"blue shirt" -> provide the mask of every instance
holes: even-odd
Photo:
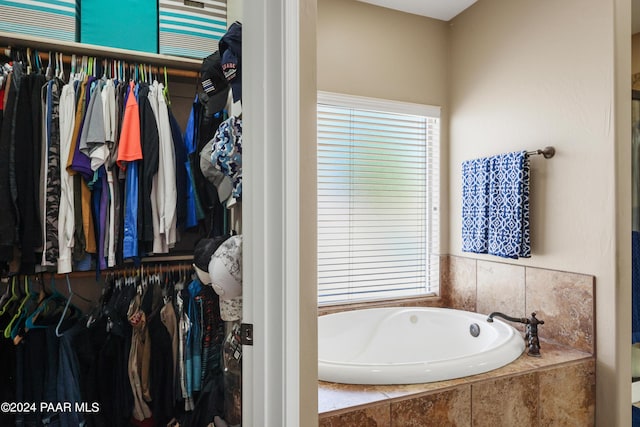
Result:
[[[138,191],[139,181],[138,162],[134,161],[127,164],[125,185],[125,209],[124,224],[123,247],[123,259],[138,257],[138,237],[137,228],[138,206]]]

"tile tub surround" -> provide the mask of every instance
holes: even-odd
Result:
[[[595,398],[595,361],[592,355],[551,342],[542,342],[544,353],[540,359],[523,355],[511,364],[487,373],[453,380],[422,384],[389,386],[368,386],[339,384],[319,382],[319,397],[320,427],[347,426],[401,427],[416,426],[461,426],[568,425],[591,426],[594,422]]]
[[[441,259],[441,297],[376,303],[377,306],[434,306],[460,309],[488,314],[494,310],[518,317],[528,317],[533,310],[546,323],[539,327],[542,358],[536,358],[523,355],[511,364],[490,372],[470,377],[432,383],[390,386],[372,386],[319,383],[319,427],[347,426],[354,427],[464,426],[569,425],[594,426],[595,396],[595,339],[594,310],[595,278],[590,275],[571,273],[456,256],[443,255]],[[370,303],[353,306],[319,308],[319,315],[337,311],[371,307]],[[524,325],[514,324],[523,333]]]
[[[448,256],[448,262],[443,263],[441,287],[445,307],[469,309],[475,307],[475,311],[488,314],[493,311],[500,311],[515,317],[529,317],[534,310],[539,318],[546,322],[539,327],[540,338],[551,340],[595,355],[595,309],[595,276],[539,268],[522,266],[455,256]],[[524,331],[523,326],[514,324],[519,330]]]

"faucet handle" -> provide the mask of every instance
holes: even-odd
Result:
[[[528,356],[540,357],[540,344],[538,334],[538,325],[544,324],[544,320],[536,319],[536,312],[532,312],[531,317],[528,321],[527,328],[527,332],[525,336],[528,346]]]
[[[532,312],[531,314],[531,318],[529,319],[529,323],[534,325],[543,324],[545,323],[544,320],[538,319],[536,317],[537,312]]]

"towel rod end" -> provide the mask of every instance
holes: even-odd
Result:
[[[543,155],[545,159],[549,159],[553,157],[555,154],[555,148],[552,146],[548,146],[541,150],[538,150],[538,154],[542,154]]]

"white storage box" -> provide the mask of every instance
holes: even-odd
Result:
[[[64,41],[78,41],[79,31],[79,0],[0,0],[0,31],[35,36]]]
[[[218,41],[227,31],[226,6],[226,0],[159,0],[159,53],[163,54],[183,56],[195,58],[205,58],[218,49]]]

